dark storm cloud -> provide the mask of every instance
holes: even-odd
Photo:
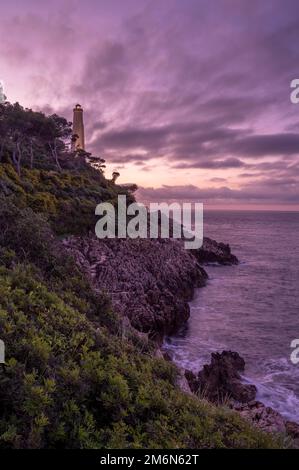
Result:
[[[33,103],[36,98],[41,108],[65,112],[70,119],[72,110],[65,107],[70,103],[81,102],[85,110],[86,136],[88,149],[103,156],[109,162],[122,165],[137,163],[137,167],[149,170],[147,163],[156,158],[178,175],[189,169],[202,169],[211,171],[211,182],[221,184],[217,172],[213,181],[213,171],[222,170],[225,175],[227,187],[207,190],[206,196],[244,201],[254,193],[263,199],[284,200],[298,196],[290,181],[298,179],[299,131],[298,123],[299,107],[290,103],[290,80],[299,77],[299,4],[297,0],[255,0],[244,2],[231,0],[201,1],[190,0],[183,2],[166,0],[158,3],[148,1],[108,2],[85,1],[54,0],[41,9],[38,0],[23,0],[21,8],[10,14],[10,1],[2,7],[3,20],[0,35],[0,52],[8,71],[21,89],[25,88]],[[235,174],[237,169],[242,170],[239,189],[230,189],[230,174]],[[176,187],[176,192],[197,191],[191,187]],[[173,193],[171,187],[163,187],[160,194]],[[26,77],[31,82],[28,88],[22,85]],[[285,194],[286,180],[291,187],[291,191]],[[250,178],[251,186],[247,185],[246,178]]]
[[[115,40],[107,40],[95,43],[87,55],[81,78],[74,87],[84,95],[92,94],[100,109],[110,111],[116,117],[109,120],[104,128],[93,127],[91,150],[107,155],[107,160],[116,163],[129,163],[147,161],[154,158],[166,162],[175,170],[193,169],[225,170],[241,168],[251,168],[258,171],[258,179],[265,171],[278,173],[286,169],[285,156],[291,156],[296,162],[299,151],[299,136],[292,130],[296,111],[289,101],[289,85],[292,78],[296,77],[299,52],[296,46],[299,35],[299,4],[291,0],[287,0],[288,9],[278,1],[266,2],[252,1],[250,8],[244,3],[225,1],[216,3],[204,2],[191,2],[183,7],[167,8],[170,4],[166,1],[158,16],[150,7],[126,20],[122,31]],[[260,133],[259,124],[271,127],[267,132]],[[274,157],[272,161],[262,161],[269,157]]]
[[[86,63],[84,73],[82,77],[82,84],[74,86],[73,91],[77,92],[80,95],[86,95],[100,90],[104,93],[119,86],[123,86],[128,76],[127,71],[127,51],[124,44],[117,42],[106,42],[100,45],[89,53]]]
[[[137,128],[130,127],[120,130],[112,130],[105,132],[93,142],[92,147],[116,152],[118,156],[112,158],[122,161],[124,157],[120,157],[120,152],[141,149],[145,151],[144,160],[160,157],[164,159],[167,157],[172,163],[172,167],[179,169],[196,168],[209,169],[236,168],[252,166],[252,160],[256,159],[256,166],[261,169],[279,169],[285,166],[285,161],[258,162],[259,159],[265,157],[290,156],[294,157],[296,162],[299,152],[299,135],[292,133],[269,134],[263,135],[257,134],[253,136],[249,130],[214,127],[215,122],[210,121],[206,122],[184,124],[180,123],[161,127]],[[136,160],[140,160],[140,155],[135,153],[129,161],[134,161],[135,154]],[[240,156],[251,159],[251,163],[246,162],[239,158]],[[220,158],[223,154],[231,156],[227,158]]]
[[[144,161],[151,159],[151,157],[143,154],[125,154],[120,156],[118,155],[113,155],[113,154],[109,157],[109,161],[113,163],[124,163],[128,162],[129,163],[133,163],[136,165],[142,165],[146,162]]]
[[[283,155],[287,154],[291,155],[295,155],[299,154],[299,134],[289,133],[281,133],[283,134],[265,135],[254,135],[245,137],[237,142],[234,142],[228,147],[232,150],[241,155],[249,157],[257,157]]]
[[[164,147],[171,135],[169,127],[153,127],[147,129],[129,128],[122,130],[113,130],[103,134],[100,140],[101,143],[104,147],[118,149],[116,148],[127,149],[141,147],[144,149],[155,149]]]
[[[122,152],[134,149],[141,149],[147,153],[144,159],[155,158],[168,158],[171,162],[179,161],[173,166],[176,168],[216,168],[245,166],[245,164],[236,158],[230,158],[213,161],[219,154],[223,154],[223,150],[233,142],[249,132],[238,129],[231,129],[222,127],[218,127],[218,123],[214,121],[201,122],[177,123],[164,126],[144,128],[136,127],[128,127],[124,129],[112,129],[102,133],[92,144],[93,149],[97,149]]]
[[[299,204],[299,172],[298,168],[299,138],[293,123],[298,121],[299,109],[289,103],[289,81],[298,76],[299,50],[296,46],[299,39],[299,3],[291,0],[282,5],[279,1],[260,2],[255,0],[249,4],[234,1],[210,2],[190,2],[179,9],[156,16],[151,10],[135,16],[126,23],[123,35],[114,42],[105,42],[95,47],[87,57],[83,78],[84,87],[101,103],[99,109],[108,109],[117,119],[111,119],[107,126],[94,132],[92,146],[105,154],[115,163],[135,163],[146,172],[149,168],[141,163],[156,158],[178,170],[197,169],[229,171],[235,169],[247,169],[248,184],[244,176],[239,179],[242,183],[239,189],[229,188],[229,176],[223,187],[203,189],[190,185],[141,188],[139,194],[143,199],[220,201],[245,203],[254,202]],[[215,178],[211,183],[222,185],[224,178]]]
[[[298,184],[294,184],[286,181],[281,183],[269,180],[267,181],[256,182],[245,186],[241,189],[234,189],[224,186],[217,188],[200,188],[193,185],[179,186],[163,186],[159,188],[139,188],[138,195],[141,199],[147,202],[164,201],[178,201],[212,203],[230,203],[234,202],[241,203],[275,203],[298,204],[299,198],[299,191]]]
[[[213,177],[212,179],[211,177],[209,181],[212,182],[217,183],[221,183],[226,182],[226,178],[217,177]]]
[[[174,166],[173,167],[173,168],[182,169],[194,168],[209,169],[218,169],[235,168],[246,167],[246,164],[240,160],[236,158],[226,158],[228,159],[220,160],[212,160],[214,159],[208,160],[199,161],[196,163],[180,163]]]
[[[103,121],[97,121],[93,123],[92,127],[92,131],[96,131],[105,129],[107,127],[108,123]]]
[[[259,175],[256,173],[242,173],[237,176],[240,178],[255,178]]]

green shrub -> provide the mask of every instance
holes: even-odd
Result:
[[[176,387],[177,370],[172,364],[152,356],[153,344],[131,332],[125,340],[119,333],[121,324],[105,293],[95,293],[72,259],[66,255],[56,234],[85,233],[94,225],[94,206],[103,200],[115,202],[119,191],[116,186],[91,170],[57,172],[43,168],[33,170],[23,169],[21,179],[9,163],[0,165],[0,337],[6,344],[6,365],[0,372],[0,448],[152,448],[271,447],[282,446],[280,441],[253,428],[234,413],[184,394]]]
[[[5,163],[0,166],[0,194],[10,198],[19,208],[30,208],[35,212],[43,215],[57,234],[84,234],[89,231],[93,231],[96,223],[95,208],[98,203],[105,202],[116,203],[118,194],[127,194],[129,201],[133,201],[133,196],[111,182],[107,181],[101,173],[87,166],[80,170],[65,170],[61,172],[49,171],[41,169],[32,169],[24,168],[20,178],[12,165]]]

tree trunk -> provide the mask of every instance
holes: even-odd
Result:
[[[33,144],[31,139],[30,142],[30,168],[33,169],[34,154],[33,149]]]
[[[18,157],[17,158],[17,172],[20,178],[21,174],[21,164],[22,154],[21,147],[19,142],[17,142]]]
[[[4,151],[4,143],[2,140],[1,144],[0,153],[0,162],[2,162],[3,155]]]
[[[61,167],[59,161],[57,153],[56,144],[56,138],[54,142],[54,148],[51,143],[48,143],[50,149],[53,157],[55,161],[57,167],[59,171],[61,171]]]

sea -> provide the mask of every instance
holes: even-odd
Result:
[[[290,358],[292,350],[291,345],[292,340],[299,338],[299,212],[205,211],[204,216],[204,235],[229,244],[240,262],[237,266],[208,265],[205,268],[209,276],[207,286],[196,290],[194,298],[190,304],[191,312],[190,319],[175,336],[167,337],[163,346],[171,355],[176,364],[196,372],[205,364],[210,362],[211,352],[227,350],[236,351],[247,361],[243,381],[257,385],[257,399],[277,410],[288,419],[299,422],[299,364],[293,364]]]

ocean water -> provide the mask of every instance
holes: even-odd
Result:
[[[210,354],[215,351],[230,350],[239,352],[246,362],[245,380],[255,384],[258,389],[257,399],[279,411],[287,418],[299,422],[299,365],[293,365],[290,360],[291,348],[289,343],[299,335],[299,213],[291,212],[217,212],[211,211],[204,214],[204,234],[219,241],[229,243],[234,254],[238,256],[240,262],[239,266],[206,266],[210,278],[206,287],[197,290],[191,304],[191,315],[189,321],[176,335],[165,340],[164,348],[169,351],[176,363],[197,372],[205,363],[210,363]]]

